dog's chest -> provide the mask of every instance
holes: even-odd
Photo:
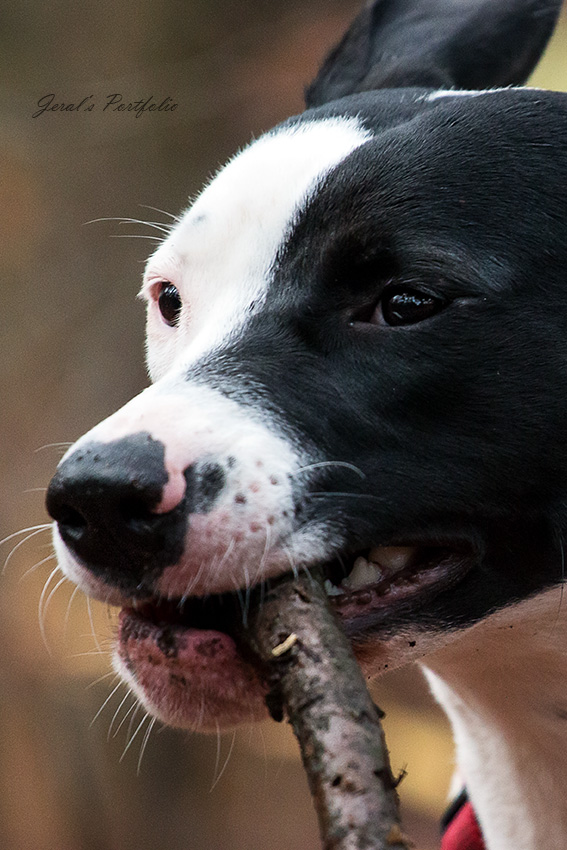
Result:
[[[561,589],[556,588],[494,616],[488,621],[472,628],[460,641],[428,659],[426,675],[434,693],[452,723],[456,743],[458,768],[469,793],[489,850],[564,850],[567,831],[567,803],[564,792],[567,775],[567,617],[562,606]]]

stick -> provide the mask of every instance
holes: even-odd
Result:
[[[408,850],[409,845],[401,830],[395,779],[392,774],[380,720],[382,714],[372,701],[350,645],[332,609],[319,570],[294,577],[286,577],[264,591],[262,599],[256,598],[251,607],[248,627],[244,638],[257,658],[270,689],[267,702],[272,718],[282,720],[286,712],[298,741],[316,811],[324,850]]]

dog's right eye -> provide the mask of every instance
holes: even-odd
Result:
[[[166,324],[172,327],[177,326],[180,316],[182,304],[178,289],[170,282],[164,282],[159,293],[157,301],[160,312]]]
[[[445,301],[440,298],[413,288],[412,287],[388,287],[383,294],[379,308],[379,320],[392,327],[396,327],[416,324],[438,313],[445,305]]]

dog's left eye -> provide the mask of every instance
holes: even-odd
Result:
[[[427,293],[408,287],[394,287],[385,290],[373,317],[373,322],[383,322],[392,327],[415,324],[437,314],[446,304],[445,300]]]
[[[166,324],[173,327],[178,324],[181,312],[182,304],[178,289],[170,282],[164,282],[161,287],[157,300],[160,312]]]

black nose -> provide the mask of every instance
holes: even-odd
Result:
[[[149,588],[165,567],[176,563],[182,554],[189,513],[189,494],[169,513],[156,513],[168,476],[165,465],[165,452],[163,444],[144,432],[107,443],[90,443],[80,448],[60,465],[48,488],[46,502],[48,512],[57,523],[61,538],[82,563],[95,574],[126,592],[140,594],[144,588]],[[191,466],[185,474],[188,485],[195,476]]]

